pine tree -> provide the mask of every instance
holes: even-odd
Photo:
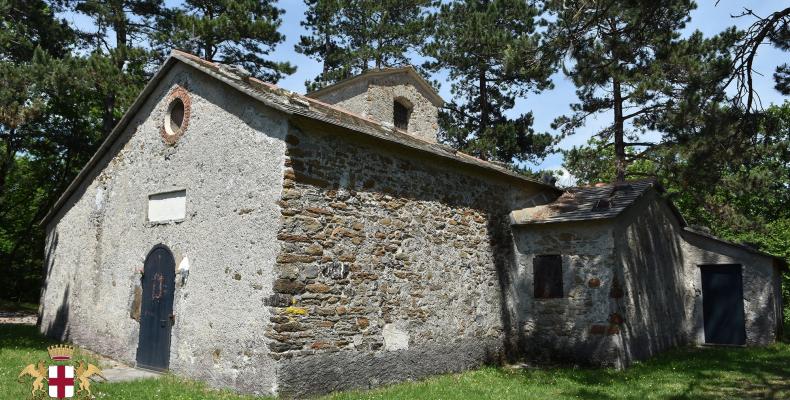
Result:
[[[86,92],[72,89],[83,82],[81,70],[66,60],[76,41],[75,32],[62,20],[55,17],[54,9],[44,1],[28,0],[0,1],[0,76],[3,80],[0,86],[0,273],[7,283],[0,297],[6,299],[34,301],[41,281],[43,234],[36,224],[55,197],[61,194],[63,182],[71,179],[79,167],[69,165],[85,160],[74,157],[74,153],[79,151],[79,141],[73,139],[84,137],[86,133],[74,126],[71,119],[65,118],[58,111],[77,112],[85,118],[94,119],[81,103]],[[43,121],[49,121],[48,129],[42,127]],[[94,123],[92,130],[97,131]]]
[[[554,68],[552,52],[545,52],[539,35],[536,31],[539,11],[522,0],[464,0],[441,5],[437,13],[430,18],[429,24],[434,26],[433,40],[425,46],[424,53],[434,59],[424,65],[431,71],[447,70],[452,83],[451,90],[454,98],[440,115],[441,128],[440,139],[456,148],[482,158],[509,163],[537,160],[545,156],[552,142],[551,135],[544,133],[536,133],[532,127],[533,119],[531,112],[511,118],[507,113],[514,107],[516,98],[525,96],[531,91],[538,91],[552,86],[549,78]]]
[[[75,34],[65,21],[56,19],[54,15],[55,9],[42,0],[21,0],[9,1],[0,1],[0,60],[18,62],[31,60],[36,48],[40,48],[47,53],[56,57],[61,57],[68,53],[75,39]]]
[[[768,43],[785,52],[790,51],[790,7],[783,8],[763,17],[756,14],[750,9],[745,7],[743,12],[734,18],[754,18],[752,24],[744,31],[740,33],[738,42],[733,48],[733,58],[730,77],[726,84],[735,83],[735,94],[732,99],[735,106],[744,109],[750,120],[740,128],[754,131],[759,124],[751,124],[758,97],[753,85],[754,61],[760,47]],[[784,63],[776,67],[774,77],[776,84],[774,88],[784,95],[790,94],[790,64]]]
[[[296,46],[296,51],[311,57],[324,63],[322,73],[311,81],[306,82],[307,91],[312,91],[345,78],[358,74],[370,68],[380,68],[396,66],[409,63],[408,54],[423,42],[425,35],[424,14],[431,2],[426,0],[304,0],[308,7],[303,25],[311,34],[300,37],[300,41]]]
[[[156,38],[157,46],[162,52],[167,52],[172,48],[179,48],[198,55],[205,60],[242,66],[255,76],[266,81],[275,82],[297,69],[289,63],[273,61],[268,57],[279,43],[286,39],[278,30],[282,22],[281,15],[285,12],[276,6],[272,0],[186,0],[183,5],[159,20]]]
[[[692,0],[621,0],[617,1],[569,1],[550,3],[548,8],[558,15],[551,32],[559,48],[565,50],[573,64],[565,72],[575,83],[580,102],[571,105],[574,115],[557,118],[553,127],[561,129],[563,135],[571,134],[581,128],[588,117],[602,113],[612,113],[612,124],[595,134],[609,146],[614,146],[616,181],[625,181],[628,163],[647,156],[661,148],[687,140],[693,132],[684,128],[701,126],[694,119],[703,117],[705,109],[724,100],[723,83],[730,63],[727,51],[734,41],[735,32],[731,29],[714,38],[706,39],[697,31],[685,40],[679,36],[689,19],[690,12],[696,7]],[[663,134],[659,142],[643,141],[642,136],[650,130]],[[635,147],[641,150],[629,154],[628,147]]]
[[[92,21],[94,30],[78,32],[84,45],[90,51],[91,57],[90,67],[96,78],[94,85],[103,98],[102,111],[102,131],[105,136],[113,129],[123,112],[135,97],[149,77],[155,61],[153,54],[148,51],[146,44],[152,33],[153,20],[163,13],[163,0],[60,0],[61,4],[73,11],[88,16]]]

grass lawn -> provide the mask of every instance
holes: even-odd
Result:
[[[576,369],[512,370],[490,367],[464,373],[440,376],[422,381],[395,385],[378,390],[338,393],[325,399],[599,399],[655,399],[790,398],[790,344],[782,343],[765,348],[688,348],[672,351],[623,371],[604,369]],[[38,335],[35,326],[0,325],[0,400],[15,400],[29,398],[29,384],[16,383],[17,375],[25,365],[47,359],[46,346],[52,344]],[[97,399],[123,400],[128,399],[216,399],[239,400],[254,398],[210,389],[201,384],[169,376],[162,379],[110,384],[96,382],[92,387]]]
[[[38,304],[32,303],[18,302],[20,303],[0,299],[0,311],[20,312],[33,313],[38,313]]]

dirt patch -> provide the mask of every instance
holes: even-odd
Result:
[[[0,311],[0,324],[14,324],[31,325],[35,325],[37,321],[37,315],[33,313],[26,312],[20,311]]]

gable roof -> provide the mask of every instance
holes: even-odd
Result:
[[[280,88],[275,85],[247,76],[238,70],[219,64],[207,61],[188,53],[174,49],[157,72],[144,88],[96,152],[58,199],[39,224],[45,225],[52,220],[84,181],[99,164],[115,142],[119,139],[127,126],[169,70],[179,62],[188,65],[258,101],[293,118],[302,118],[318,121],[340,127],[385,142],[406,148],[415,154],[452,161],[457,163],[493,173],[516,182],[525,183],[541,186],[549,190],[559,192],[558,188],[539,180],[522,175],[497,165],[458,151],[448,146],[423,140],[392,127],[386,127],[378,122],[361,116],[344,109]]]
[[[358,75],[344,79],[336,83],[306,94],[306,97],[313,98],[318,98],[354,83],[375,77],[404,73],[408,75],[428,96],[428,99],[437,107],[442,107],[445,101],[437,94],[435,90],[416,70],[413,66],[408,65],[403,67],[374,69],[366,71]]]
[[[622,184],[600,184],[592,186],[567,188],[564,193],[553,202],[548,204],[513,211],[514,225],[542,224],[551,223],[608,219],[616,217],[629,207],[649,189],[659,185],[655,180],[642,180],[640,181],[632,181]]]

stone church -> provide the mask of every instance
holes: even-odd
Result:
[[[437,112],[443,101],[412,67],[370,71],[305,96],[254,79],[242,69],[207,62],[175,50],[41,224],[46,227],[46,280],[41,300],[40,325],[42,332],[142,368],[161,370],[244,392],[299,397],[352,388],[364,388],[523,358],[622,367],[672,347],[688,344],[763,345],[775,341],[781,325],[780,273],[787,268],[783,261],[744,245],[726,242],[689,226],[653,180],[561,190],[436,143]]]

